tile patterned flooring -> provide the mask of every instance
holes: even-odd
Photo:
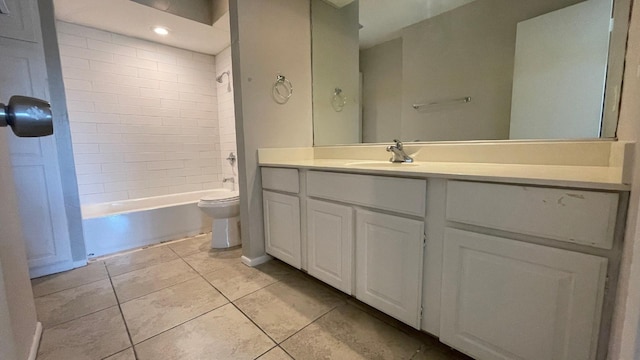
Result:
[[[79,269],[32,280],[39,321],[43,322],[44,330],[37,360],[121,360],[254,359],[269,360],[292,359],[405,359],[460,360],[469,358],[448,348],[429,336],[416,331],[276,260],[252,269],[240,263],[241,250],[215,251],[209,249],[207,235],[106,258]]]

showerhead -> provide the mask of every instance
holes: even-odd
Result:
[[[220,76],[216,77],[216,81],[219,83],[223,83],[223,76],[226,75],[227,75],[229,81],[230,79],[230,71],[226,71],[219,75]],[[230,81],[228,82],[227,91],[230,92],[231,92],[231,88]]]

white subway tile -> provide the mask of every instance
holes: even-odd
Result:
[[[197,167],[199,168],[189,168],[173,169],[169,169],[165,170],[165,176],[168,177],[181,177],[192,176],[201,175],[202,173],[201,168]]]
[[[76,165],[76,175],[93,174],[100,173],[101,171],[101,165],[99,164],[86,164],[82,165]]]
[[[70,122],[70,129],[72,133],[96,133],[97,131],[97,127],[95,123],[74,122]]]
[[[122,163],[123,159],[123,154],[114,153],[110,154],[100,153],[98,154],[78,154],[74,156],[74,160],[76,164],[99,164],[118,163]]]
[[[61,56],[61,64],[63,68],[89,69],[90,67],[89,60],[78,58],[73,57]]]
[[[147,182],[143,180],[136,181],[132,181],[126,180],[128,181],[118,181],[104,184],[104,188],[106,192],[112,192],[128,190],[135,189],[143,189],[147,187]]]
[[[180,111],[176,109],[172,109],[156,107],[143,107],[141,113],[145,115],[145,116],[158,117],[160,122],[162,122],[164,118],[172,118],[177,120],[180,115]]]
[[[90,204],[105,203],[129,199],[128,192],[124,191],[119,192],[96,194],[92,194],[81,196],[81,204]]]
[[[142,189],[134,190],[130,190],[128,191],[130,199],[136,199],[149,197],[160,196],[165,195],[169,193],[169,191],[167,187],[159,187],[157,188]]]
[[[161,107],[161,99],[149,97],[135,97],[122,95],[118,97],[118,101],[120,104],[147,107]]]
[[[69,111],[74,112],[94,112],[94,102],[78,101],[68,100],[67,103],[67,107]]]
[[[206,103],[213,103],[216,101],[216,97],[211,95],[204,95],[197,93],[179,93],[179,99],[181,100],[193,102]]]
[[[179,95],[178,91],[164,90],[145,88],[140,89],[142,97],[156,98],[165,99],[178,99]]]
[[[166,89],[172,89],[176,87],[177,79],[177,74],[167,72],[155,71],[143,69],[138,69],[138,77],[146,79],[159,80],[165,83]],[[163,87],[159,85],[164,83],[158,83],[158,86],[162,89]],[[168,86],[165,82],[169,82]]]
[[[101,144],[110,143],[121,143],[121,134],[106,134],[76,133],[72,134],[72,139],[74,143],[80,143],[78,144],[89,143]]]
[[[95,112],[110,114],[135,115],[141,115],[142,113],[141,107],[128,105],[105,103],[97,102],[94,104]]]
[[[235,130],[232,94],[226,92],[226,84],[215,83],[215,75],[231,69],[229,48],[215,57],[71,24],[61,23],[61,36],[61,53],[67,94],[79,182],[83,187],[82,203],[109,201],[220,187],[222,176],[233,176],[233,170],[220,149],[235,151]]]
[[[90,66],[91,70],[103,72],[112,74],[116,74],[128,76],[132,76],[134,77],[138,75],[138,69],[134,67],[122,65],[123,64],[111,63],[94,60],[90,60]]]
[[[156,51],[158,47],[162,47],[163,45],[158,44],[144,40],[130,37],[113,33],[111,35],[111,41],[117,44],[124,45],[138,49],[141,49],[149,51]]]
[[[98,60],[102,61],[113,62],[114,58],[113,54],[97,50],[78,47],[65,45],[60,45],[60,52],[66,56],[86,59],[91,60]]]
[[[132,57],[136,57],[136,50],[135,48],[118,44],[112,43],[110,38],[108,42],[94,39],[87,39],[87,44],[89,49],[91,49],[106,52],[113,54],[123,55]]]
[[[111,163],[109,164],[102,164],[101,166],[101,170],[103,173],[116,172],[131,171],[135,171],[139,166],[138,164],[134,163]]]
[[[168,189],[168,193],[178,193],[189,192],[198,191],[202,190],[202,185],[200,184],[181,184],[183,185],[169,186]]]
[[[65,89],[78,90],[88,90],[88,91],[92,90],[92,85],[90,81],[65,78],[63,81],[65,86]]]
[[[168,64],[175,65],[177,57],[175,55],[163,53],[159,53],[155,51],[150,51],[142,49],[137,49],[137,58],[153,61],[155,61]]]
[[[199,153],[195,151],[190,151],[192,152],[177,152],[167,153],[166,156],[166,160],[181,160],[194,159],[199,158]]]
[[[135,77],[117,77],[117,83],[121,85],[130,86],[148,89],[154,89],[158,88],[159,84],[159,80],[150,79]]]
[[[100,92],[104,92],[114,94],[126,95],[135,96],[140,96],[140,89],[136,87],[130,86],[126,86],[105,82],[96,81],[92,83],[93,91]],[[66,85],[66,79],[65,82]]]
[[[103,184],[79,184],[78,187],[79,195],[86,195],[90,194],[103,193],[104,189]]]
[[[184,168],[184,161],[180,160],[172,160],[170,161],[162,161],[152,162],[147,164],[147,169],[152,170],[156,170],[175,169]]]
[[[200,94],[211,95],[215,95],[217,90],[213,87],[206,87],[194,85],[190,84],[178,83],[177,90],[180,92],[195,93]]]
[[[79,36],[71,34],[60,32],[58,32],[58,41],[59,45],[64,45],[87,48],[87,39],[84,37]]]
[[[123,132],[123,130],[124,126],[120,124],[97,124],[97,132],[102,133],[111,133],[118,134]]]
[[[123,64],[128,66],[132,66],[138,68],[152,70],[158,70],[158,63],[154,61],[151,61],[134,57],[119,55],[113,55],[113,58],[116,63]]]
[[[162,119],[156,116],[146,114],[142,115],[121,115],[120,117],[122,124],[133,125],[154,125],[158,126],[163,124]],[[147,112],[144,109],[143,113]]]
[[[121,122],[117,115],[113,114],[94,113],[82,112],[70,112],[69,117],[71,122],[81,122],[104,123],[111,123],[111,124]]]
[[[97,144],[73,144],[73,153],[76,154],[93,154],[98,153],[100,152],[99,145]]]
[[[162,152],[153,152],[149,153],[141,152],[136,153],[128,153],[124,155],[124,162],[139,162],[154,161],[158,161],[165,160],[165,154]]]

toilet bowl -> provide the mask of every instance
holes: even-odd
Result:
[[[211,247],[215,249],[221,249],[236,246],[241,244],[239,225],[239,192],[225,189],[217,189],[213,190],[199,201],[198,206],[204,213],[213,218]]]

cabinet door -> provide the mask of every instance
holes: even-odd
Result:
[[[356,232],[356,297],[362,301],[414,327],[419,329],[420,321],[420,306],[423,254],[424,222],[384,214],[358,210],[356,214],[357,227]]]
[[[267,191],[263,191],[264,221],[266,248],[266,252],[271,255],[299,269],[301,266],[301,251],[300,208],[298,196],[286,195]]]
[[[309,274],[348,294],[352,294],[352,287],[353,225],[353,208],[346,206],[311,199],[307,201],[307,220],[308,270]]]
[[[607,263],[607,259],[599,257],[453,229],[447,229],[445,236],[440,340],[479,359],[585,360],[595,358]]]

